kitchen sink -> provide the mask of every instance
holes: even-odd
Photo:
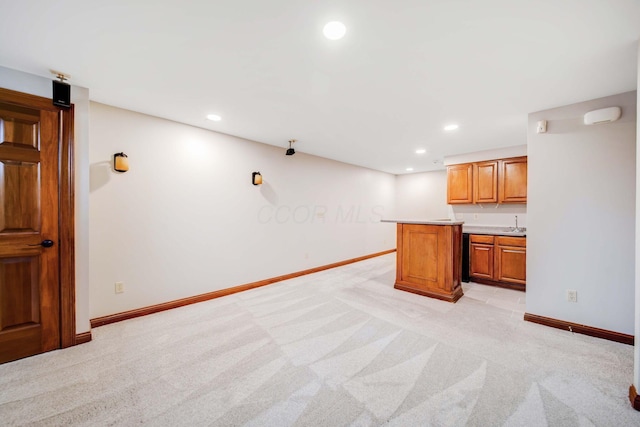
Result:
[[[502,228],[502,232],[522,233],[524,233],[526,232],[526,227],[517,227],[519,228],[513,227]]]

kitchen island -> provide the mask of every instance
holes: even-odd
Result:
[[[462,221],[436,220],[391,220],[380,220],[386,222],[397,223],[397,266],[395,288],[406,291],[455,303],[463,294],[461,283],[462,261]]]

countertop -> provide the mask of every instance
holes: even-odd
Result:
[[[507,231],[511,227],[505,226],[485,226],[463,225],[463,233],[473,234],[494,235],[510,236],[519,237],[526,237],[526,229],[522,232]]]
[[[510,231],[510,226],[486,226],[464,225],[464,221],[454,221],[446,219],[428,219],[424,220],[410,219],[382,219],[381,222],[392,223],[412,224],[435,225],[462,225],[462,232],[470,234],[497,235],[519,237],[526,237],[526,230],[518,232]]]
[[[462,225],[465,221],[452,221],[447,219],[419,220],[389,219],[382,219],[381,222],[397,223],[408,224],[435,225]]]

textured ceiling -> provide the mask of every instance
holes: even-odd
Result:
[[[527,113],[636,89],[637,50],[640,37],[640,0],[496,0],[474,1],[438,0],[394,0],[319,1],[281,0],[187,1],[112,0],[107,2],[31,0],[0,0],[0,65],[46,77],[52,68],[72,75],[71,83],[89,88],[92,100],[282,147],[284,153],[288,139],[297,138],[296,150],[392,173],[405,173],[408,166],[417,172],[442,168],[442,156],[525,144]],[[338,19],[347,25],[347,35],[339,41],[326,40],[321,33],[324,23]],[[461,125],[457,132],[445,133],[442,126],[453,121]],[[205,120],[209,112],[222,116],[220,123]],[[427,154],[415,155],[416,148],[427,148]]]

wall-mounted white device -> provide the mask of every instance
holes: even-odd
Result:
[[[547,122],[546,120],[542,120],[537,122],[537,126],[536,131],[538,134],[547,132]]]
[[[619,119],[621,115],[621,111],[620,107],[610,107],[607,108],[591,111],[584,115],[584,124],[589,125],[612,122]]]

